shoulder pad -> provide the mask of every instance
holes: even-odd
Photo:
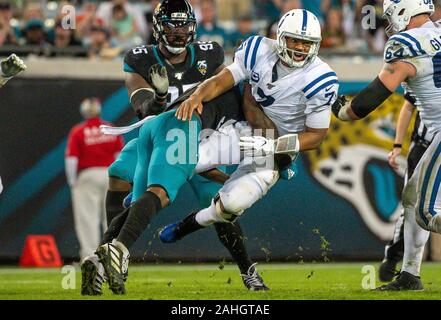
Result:
[[[257,58],[263,52],[262,48],[264,47],[266,42],[265,43],[266,38],[262,36],[252,36],[242,43],[242,45],[235,51],[238,52],[242,50],[243,50],[244,58],[244,64],[247,69],[252,70],[256,64]]]
[[[386,44],[384,54],[384,59],[386,63],[398,60],[403,60],[420,56],[428,54],[422,47],[420,42],[414,37],[407,33],[403,32],[395,35],[390,38]]]

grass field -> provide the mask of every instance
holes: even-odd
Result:
[[[422,292],[379,292],[362,289],[362,267],[370,263],[287,264],[262,264],[258,265],[259,270],[267,285],[272,289],[268,292],[248,292],[243,286],[236,267],[232,265],[222,266],[214,264],[182,265],[135,265],[130,267],[128,283],[126,283],[127,295],[123,296],[114,296],[106,286],[104,295],[99,297],[84,297],[80,295],[81,276],[79,271],[71,274],[71,279],[75,278],[76,289],[63,289],[62,285],[64,276],[60,269],[38,269],[0,268],[0,299],[178,299],[192,300],[203,299],[231,299],[235,300],[248,299],[279,299],[283,300],[306,299],[361,299],[365,300],[388,299],[441,299],[441,264],[425,263],[422,269],[422,277],[426,290]],[[373,264],[375,268],[379,263]]]

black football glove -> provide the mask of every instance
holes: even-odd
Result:
[[[350,120],[350,119],[346,112],[347,107],[349,107],[350,103],[346,98],[346,96],[342,95],[341,94],[333,104],[331,108],[332,108],[332,112],[334,116],[341,120],[346,121]]]

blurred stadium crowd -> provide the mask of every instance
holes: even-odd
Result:
[[[152,33],[152,12],[160,0],[140,0],[136,1],[122,0],[105,1],[83,0],[58,1],[0,0],[0,55],[7,55],[13,51],[21,56],[34,55],[52,57],[56,56],[87,57],[94,59],[114,59],[122,56],[127,49],[138,45],[155,43]],[[303,8],[309,10],[318,16],[322,23],[323,29],[322,53],[328,53],[344,55],[356,54],[381,54],[385,43],[384,22],[381,18],[383,0],[190,0],[195,9],[198,22],[198,41],[218,41],[230,54],[239,43],[254,33],[275,38],[278,18],[285,12],[297,8]],[[361,27],[363,18],[362,7],[369,4],[375,8],[376,16],[375,20],[376,28],[366,30]],[[64,5],[70,5],[75,8],[75,29],[66,29],[62,27]],[[437,1],[437,10],[434,19],[441,18],[441,1]]]

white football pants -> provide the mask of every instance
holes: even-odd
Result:
[[[238,122],[234,124],[226,124],[212,134],[206,139],[202,141],[199,147],[199,157],[196,172],[202,172],[221,165],[239,165],[236,171],[231,175],[229,179],[219,191],[220,198],[225,211],[232,214],[239,215],[268,193],[268,190],[276,183],[279,177],[279,172],[276,167],[273,160],[273,156],[252,158],[248,157],[243,158],[238,144],[241,136],[250,136],[252,131],[246,122]]]
[[[416,218],[416,222],[425,230],[441,233],[441,194],[440,190],[441,176],[441,134],[437,134],[429,147],[424,154],[417,166],[413,175],[405,187],[403,193],[403,204],[404,208],[412,209]]]

